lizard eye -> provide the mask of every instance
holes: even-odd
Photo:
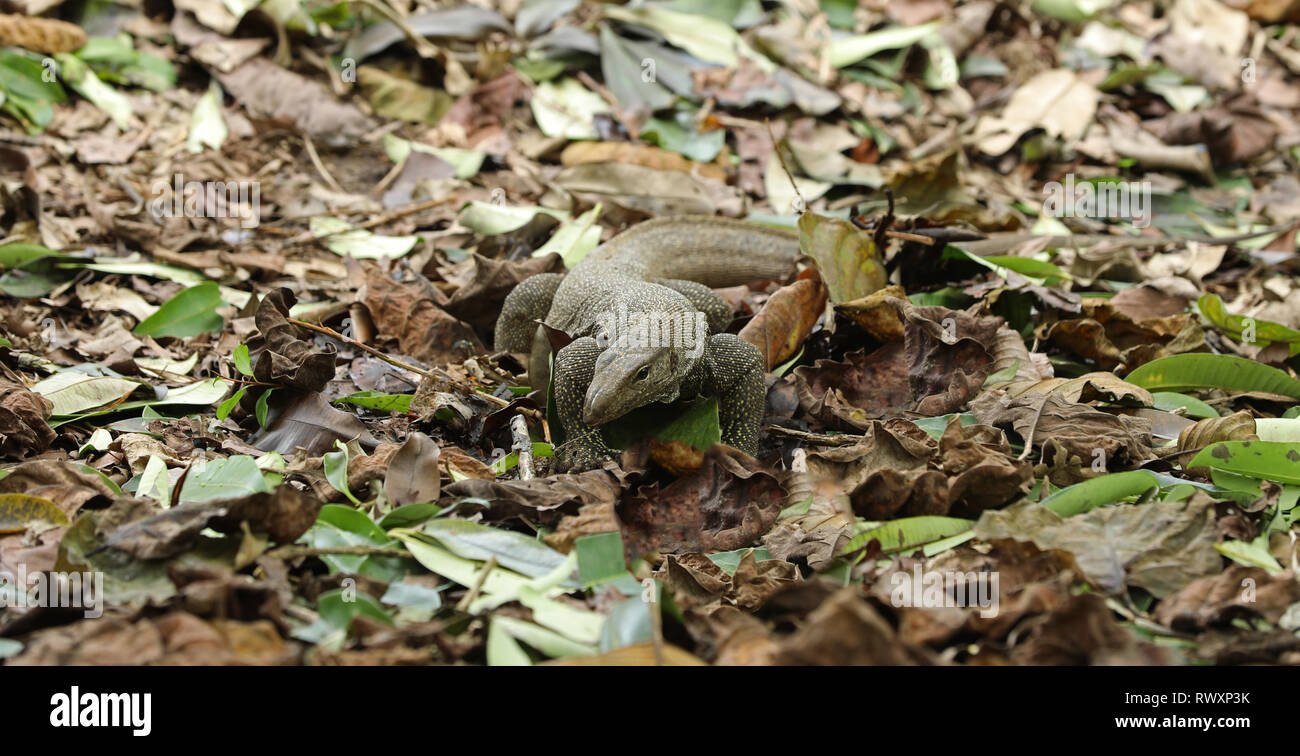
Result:
[[[648,377],[650,370],[649,366],[643,366],[636,374],[634,380],[639,381],[643,381]]]

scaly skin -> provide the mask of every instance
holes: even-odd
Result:
[[[719,333],[732,316],[729,307],[708,288],[787,276],[793,269],[799,253],[796,234],[732,220],[705,216],[680,216],[647,221],[609,240],[562,278],[546,273],[524,280],[507,298],[496,327],[496,348],[519,352],[533,350],[534,381],[545,356],[536,353],[537,318],[575,337],[555,358],[555,402],[567,441],[557,452],[559,469],[577,470],[595,468],[613,455],[599,427],[643,405],[702,395],[718,396],[722,442],[751,454],[755,453],[765,394],[762,358],[757,348],[733,335]],[[637,319],[650,316],[666,318],[669,324],[638,331]],[[647,345],[636,342],[637,334],[661,336]]]

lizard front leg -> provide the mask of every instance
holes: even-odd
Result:
[[[757,452],[759,429],[763,415],[766,395],[764,361],[758,348],[733,334],[715,334],[709,338],[703,357],[708,370],[702,390],[718,398],[721,439],[723,443],[754,456]]]
[[[584,399],[593,378],[597,359],[603,350],[593,337],[577,338],[558,352],[554,362],[554,386],[556,410],[565,435],[565,442],[556,451],[557,470],[578,471],[596,468],[615,455],[606,443],[598,428],[586,425],[582,419]]]

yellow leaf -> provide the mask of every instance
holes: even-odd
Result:
[[[34,523],[47,523],[57,526],[69,526],[70,522],[66,514],[52,502],[43,498],[22,494],[12,493],[10,494],[0,494],[0,534],[23,533]]]

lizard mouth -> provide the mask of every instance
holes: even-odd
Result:
[[[590,427],[604,424],[620,417],[625,411],[620,402],[619,391],[607,388],[603,390],[593,385],[589,389],[584,399],[582,414],[582,422]]]

